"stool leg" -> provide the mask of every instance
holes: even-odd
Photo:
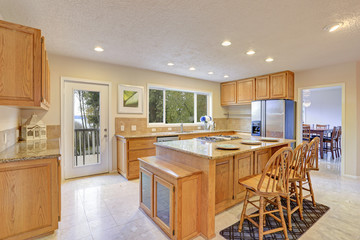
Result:
[[[277,196],[276,199],[278,207],[281,220],[284,234],[285,236],[285,240],[286,240],[290,239],[288,238],[287,229],[285,221],[282,207],[281,203],[280,196]]]
[[[287,196],[286,201],[287,199],[287,210],[288,226],[289,230],[292,231],[291,215],[291,209],[290,200],[290,196]]]
[[[259,240],[263,240],[263,222],[264,218],[263,220],[264,214],[264,197],[261,196],[260,198],[259,215]]]
[[[247,188],[246,193],[245,199],[244,201],[243,210],[242,210],[240,222],[238,228],[238,232],[241,232],[242,230],[244,220],[246,212],[246,210],[248,202],[249,192]]]
[[[295,192],[296,202],[299,208],[298,211],[299,211],[300,219],[303,220],[302,204],[301,203],[300,197],[298,192],[297,185],[298,184],[294,183],[295,187]],[[302,186],[301,187],[302,189]]]
[[[314,207],[316,207],[316,205],[314,193],[312,186],[310,174],[310,172],[307,172],[307,178],[309,186],[310,191],[313,204]]]

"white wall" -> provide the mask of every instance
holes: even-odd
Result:
[[[10,129],[17,128],[19,125],[20,114],[20,110],[19,109],[14,107],[0,106],[0,131],[2,131]]]
[[[342,112],[341,108],[342,100],[341,87],[335,87],[331,88],[310,89],[310,96],[306,98],[311,102],[310,107],[305,108],[305,116],[304,123],[309,124],[328,124],[331,128],[335,126],[341,126],[341,116]]]

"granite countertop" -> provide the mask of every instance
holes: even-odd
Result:
[[[0,153],[0,163],[4,163],[20,161],[39,159],[48,158],[54,158],[60,156],[60,139],[47,139],[49,140],[33,141],[27,141],[29,142],[23,141],[19,142],[1,152]]]
[[[179,132],[160,132],[146,133],[142,133],[122,134],[116,134],[115,136],[119,138],[126,138],[124,139],[132,138],[151,137],[171,136],[184,135],[198,134],[207,133],[211,133],[230,132],[240,132],[242,131],[234,130],[224,130],[218,129],[220,130],[198,130]]]
[[[295,142],[295,140],[283,139],[279,138],[277,142],[263,142],[262,140],[260,145],[246,145],[241,143],[242,140],[260,140],[262,137],[257,137],[249,136],[245,134],[237,134],[241,139],[227,141],[215,142],[208,142],[197,139],[193,139],[177,141],[164,142],[160,142],[154,143],[157,147],[161,147],[171,149],[177,151],[183,152],[205,158],[210,159],[218,159],[233,156],[237,154],[258,150],[274,147],[286,144]],[[241,148],[237,150],[225,150],[217,149],[216,146],[220,144],[230,144],[237,145]]]

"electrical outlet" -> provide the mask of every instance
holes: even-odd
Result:
[[[199,126],[196,128],[199,130],[202,128]]]
[[[20,138],[19,137],[19,130],[16,130],[16,139]]]
[[[121,125],[120,129],[121,127],[121,131],[125,131],[125,126],[123,125]]]
[[[170,127],[167,129],[170,131],[173,129]]]
[[[131,131],[136,131],[136,125],[131,125]]]
[[[7,144],[7,133],[5,131],[4,136],[4,144]]]
[[[152,132],[156,132],[156,128],[152,128]]]

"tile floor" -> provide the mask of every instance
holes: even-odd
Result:
[[[79,239],[88,240],[138,239],[155,240],[168,239],[154,223],[138,209],[138,180],[132,181],[127,181],[118,174],[108,174],[65,181],[62,186],[62,220],[59,224],[59,229],[52,235],[48,236],[42,239],[69,239],[74,240]],[[360,228],[358,223],[360,215],[360,179],[347,178],[339,176],[340,168],[340,162],[328,159],[320,162],[321,170],[313,174],[313,180],[317,201],[330,207],[330,211],[300,238],[304,240],[319,240],[323,239],[340,240],[360,240]],[[217,233],[221,230],[237,221],[242,208],[242,203],[216,216],[216,239],[224,239]],[[249,212],[255,210],[249,208]],[[195,239],[204,239],[200,237]]]

